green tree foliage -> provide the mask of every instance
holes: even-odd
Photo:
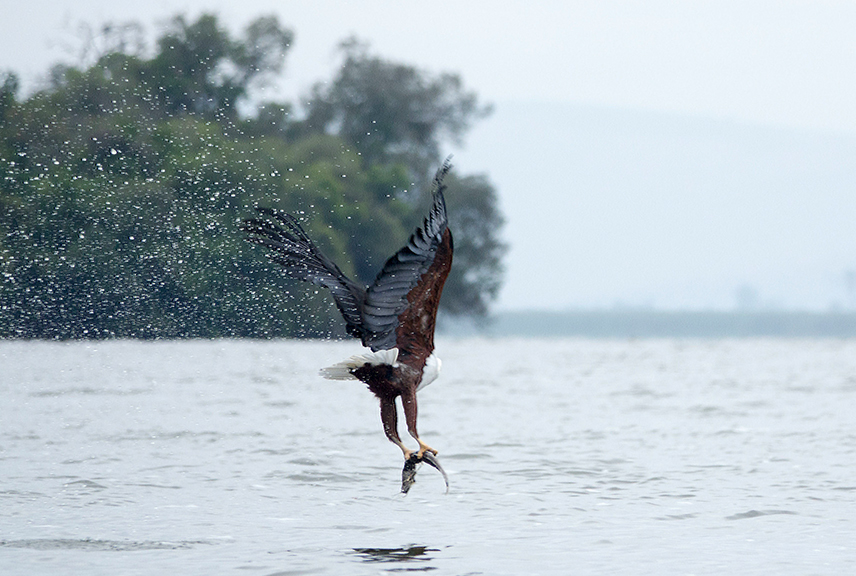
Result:
[[[272,17],[253,21],[239,39],[233,39],[212,15],[204,15],[192,23],[179,16],[159,38],[153,56],[145,57],[122,34],[135,28],[115,28],[90,66],[54,68],[49,88],[20,100],[15,75],[0,75],[0,337],[54,338],[272,336],[317,336],[343,333],[337,311],[327,295],[288,279],[256,249],[244,242],[238,226],[257,204],[301,214],[307,229],[347,273],[367,283],[407,236],[420,207],[400,193],[413,185],[408,165],[390,157],[370,162],[346,136],[329,130],[313,132],[291,121],[288,103],[267,103],[250,116],[239,116],[237,107],[251,95],[254,86],[281,71],[293,36]],[[498,286],[498,278],[460,269],[469,262],[479,269],[480,247],[498,256],[495,234],[500,222],[491,188],[483,179],[461,178],[450,197],[461,226],[488,232],[482,242],[459,241],[456,272],[466,283],[483,283],[474,305],[465,289],[459,297],[451,280],[444,303],[457,313],[483,310]]]
[[[342,43],[343,63],[333,82],[316,84],[312,91],[307,116],[301,127],[304,131],[336,134],[356,148],[367,162],[373,165],[402,164],[407,167],[409,178],[419,184],[409,200],[417,205],[427,206],[431,177],[442,158],[440,150],[442,143],[449,140],[459,142],[472,123],[490,113],[490,107],[481,105],[474,93],[466,91],[459,76],[447,73],[432,76],[411,66],[387,61],[369,53],[366,45],[353,38]],[[455,266],[445,289],[444,305],[447,310],[460,314],[483,316],[499,289],[502,271],[501,260],[505,247],[498,237],[504,221],[498,211],[495,191],[485,178],[467,178],[454,180],[453,193],[449,194],[450,220],[455,232]],[[419,221],[411,220],[411,227]]]
[[[498,208],[495,190],[484,176],[457,177],[453,176],[449,181],[450,190],[455,192],[447,195],[450,225],[456,231],[455,240],[454,265],[444,289],[444,300],[447,310],[455,315],[482,317],[486,316],[490,302],[495,298],[501,285],[502,257],[505,252],[505,246],[498,237],[498,231],[502,228],[504,220]]]
[[[13,73],[4,73],[0,78],[3,81],[0,84],[0,127],[5,126],[7,112],[10,111],[15,102],[18,85],[18,79]]]
[[[355,39],[342,42],[343,64],[333,82],[316,84],[310,97],[306,122],[307,129],[336,133],[357,147],[370,164],[403,162],[410,170],[413,178],[423,178],[435,169],[441,159],[440,144],[447,140],[458,142],[474,121],[490,113],[490,106],[480,106],[474,93],[465,91],[459,75],[446,73],[433,77],[411,66],[390,62],[370,54],[366,45]]]

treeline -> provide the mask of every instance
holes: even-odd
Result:
[[[336,311],[327,295],[285,278],[258,248],[244,242],[238,226],[258,206],[269,206],[301,215],[306,229],[346,273],[368,283],[419,222],[427,204],[427,183],[442,158],[441,143],[462,138],[471,124],[489,112],[454,74],[431,75],[410,66],[378,58],[354,39],[342,44],[342,67],[331,81],[316,84],[299,115],[288,102],[257,103],[258,88],[281,72],[294,35],[273,17],[258,18],[236,39],[210,14],[191,22],[177,16],[146,56],[138,25],[104,26],[98,37],[101,50],[87,65],[54,67],[45,89],[21,99],[15,74],[5,73],[0,83],[0,338],[142,338],[316,336],[342,333]],[[456,260],[442,303],[450,313],[483,315],[499,288],[503,247],[498,234],[502,224],[494,190],[484,177],[452,175],[447,196],[456,237]]]

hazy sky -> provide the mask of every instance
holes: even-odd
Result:
[[[500,303],[503,308],[644,305],[663,307],[731,307],[739,290],[748,303],[754,290],[759,304],[816,309],[849,302],[844,273],[856,266],[856,96],[856,3],[840,1],[775,1],[521,2],[289,1],[245,0],[241,2],[86,0],[72,2],[3,0],[5,16],[0,22],[0,69],[15,69],[31,87],[53,62],[73,59],[77,24],[137,20],[152,27],[179,12],[195,16],[204,10],[217,12],[235,30],[261,14],[275,13],[297,33],[279,97],[298,98],[313,82],[330,77],[337,63],[335,44],[353,33],[386,57],[437,71],[455,71],[485,100],[496,103],[496,114],[477,127],[455,160],[461,172],[486,171],[499,189],[508,220],[506,237],[510,245],[507,280]]]

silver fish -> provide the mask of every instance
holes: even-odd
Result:
[[[409,492],[410,489],[416,480],[417,464],[424,462],[437,469],[442,474],[446,487],[446,493],[449,493],[449,481],[446,473],[432,452],[425,451],[420,459],[417,453],[413,453],[407,461],[406,459],[402,472],[402,481],[401,492],[405,494]]]

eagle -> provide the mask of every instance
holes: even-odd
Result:
[[[436,459],[437,451],[422,440],[417,431],[417,392],[438,378],[442,362],[434,355],[434,336],[437,312],[443,289],[452,265],[453,241],[447,218],[444,179],[452,167],[447,159],[434,176],[432,188],[433,204],[422,225],[415,230],[405,246],[388,259],[372,284],[364,287],[348,278],[335,263],[321,252],[292,215],[266,208],[256,208],[264,217],[245,220],[243,227],[249,241],[267,248],[269,258],[280,265],[288,277],[308,282],[329,290],[345,322],[347,334],[360,339],[368,350],[322,370],[322,376],[335,380],[355,379],[364,382],[379,400],[381,421],[387,438],[401,449],[405,460],[402,491],[406,492],[415,477],[414,464],[424,460],[445,474]],[[419,445],[415,452],[404,444],[398,432],[397,396],[401,399],[407,430]]]

